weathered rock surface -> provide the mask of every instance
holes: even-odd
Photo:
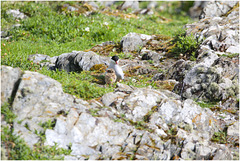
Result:
[[[51,57],[47,55],[39,54],[32,54],[34,55],[30,55],[28,58],[29,61],[31,61],[36,64],[40,64],[42,68],[42,66],[46,66],[50,69],[53,70],[55,69],[55,65],[56,59],[59,57],[57,56]]]
[[[74,72],[80,72],[84,70],[90,70],[91,67],[96,64],[103,64],[107,63],[107,59],[98,55],[95,53],[91,51],[87,52],[79,51],[74,51],[71,53],[66,53],[59,56],[58,57],[55,63],[55,68],[69,72],[73,71]]]
[[[141,50],[140,55],[142,56],[142,60],[152,60],[154,65],[157,66],[158,66],[158,65],[162,60],[164,56],[162,55],[164,54],[160,54],[154,51],[148,50]]]
[[[64,93],[60,83],[39,73],[27,71],[23,72],[19,69],[5,66],[1,66],[2,87],[1,94],[2,103],[9,102],[13,111],[17,116],[13,123],[14,133],[24,139],[29,146],[33,147],[41,139],[35,133],[45,133],[46,138],[44,145],[54,146],[57,142],[59,147],[72,150],[70,155],[64,156],[66,160],[74,160],[127,159],[166,160],[175,159],[186,160],[203,159],[230,160],[234,159],[239,160],[239,118],[237,114],[239,110],[238,103],[239,91],[238,79],[239,65],[238,58],[223,56],[235,53],[239,45],[238,8],[234,8],[235,3],[230,3],[211,2],[211,5],[205,7],[204,11],[206,18],[202,18],[199,22],[187,26],[187,34],[193,33],[201,41],[196,62],[181,59],[174,63],[170,61],[168,65],[163,65],[169,60],[164,61],[164,53],[160,53],[163,49],[156,51],[152,50],[139,49],[154,39],[153,36],[131,33],[122,38],[122,51],[126,53],[137,54],[136,60],[121,60],[119,65],[125,65],[124,71],[134,69],[133,74],[139,75],[144,74],[152,74],[146,60],[152,60],[154,67],[164,67],[169,70],[165,73],[158,71],[151,81],[157,84],[165,83],[174,84],[174,93],[170,90],[154,89],[150,86],[143,88],[132,87],[125,84],[117,83],[114,92],[107,93],[97,100],[84,101],[68,94]],[[39,64],[68,71],[79,72],[90,69],[94,64],[108,64],[109,58],[100,56],[93,52],[74,51],[54,57],[38,54],[29,56],[29,60]],[[217,106],[202,109],[195,100],[212,101],[220,101]],[[219,8],[214,10],[218,17],[210,12],[210,8],[214,6]],[[219,139],[223,139],[224,144],[219,141],[213,141],[213,136]],[[45,123],[52,124],[46,129],[42,128]],[[76,11],[72,6],[67,5],[69,11]],[[105,42],[105,45],[118,45],[112,42]],[[3,120],[3,126],[10,126]],[[94,7],[94,3],[88,5]],[[163,40],[153,40],[159,42]]]
[[[224,15],[238,3],[237,1],[212,1],[214,2],[209,2],[204,6],[203,11],[200,16],[201,17],[219,17]]]
[[[188,61],[180,60],[177,62],[169,69],[167,78],[175,79],[180,82],[175,88],[178,94],[186,98],[208,101],[216,101],[225,100],[231,97],[237,97],[239,86],[235,83],[239,80],[238,72],[239,64],[237,57],[229,58],[226,55],[239,53],[239,30],[238,26],[239,18],[239,7],[235,7],[239,2],[223,2],[221,5],[220,2],[210,2],[205,6],[204,11],[208,16],[198,22],[186,26],[187,30],[187,35],[192,34],[200,40],[205,38],[199,47],[197,61],[194,63]],[[209,8],[214,8],[219,10],[219,14],[212,9]],[[211,11],[218,14],[219,15],[211,15]],[[226,14],[228,12],[227,16],[221,16]],[[221,15],[220,13],[221,8]]]
[[[199,17],[201,14],[203,10],[203,8],[209,3],[206,1],[194,1],[193,8],[192,6],[189,10],[189,13],[190,17],[195,18],[199,18]]]
[[[128,34],[122,38],[121,42],[122,50],[125,53],[136,51],[140,51],[140,48],[146,44],[148,40],[150,40],[152,37],[148,35],[142,34],[132,33],[130,33]]]
[[[23,73],[19,68],[14,68],[7,66],[1,66],[1,105],[2,105],[6,102],[8,102],[8,99],[11,99],[11,97],[14,97],[13,92],[17,87],[19,83],[20,78]]]
[[[102,102],[94,101],[87,102],[64,93],[60,84],[56,81],[46,76],[33,72],[26,71],[20,78],[22,80],[17,88],[13,105],[13,112],[18,115],[13,126],[17,135],[19,135],[32,147],[40,140],[34,133],[35,131],[44,132],[40,124],[45,122],[51,120],[53,124],[53,129],[47,129],[45,132],[46,138],[45,145],[53,146],[56,142],[61,148],[70,148],[70,143],[72,152],[64,159],[84,159],[88,158],[97,159],[105,158],[112,159],[129,159],[132,157],[136,159],[172,159],[178,152],[183,159],[191,158],[196,159],[208,159],[212,157],[223,159],[233,158],[228,147],[222,146],[222,151],[215,153],[219,145],[210,145],[209,142],[214,132],[218,131],[218,120],[216,120],[213,113],[208,109],[203,109],[193,101],[189,99],[181,101],[181,97],[169,91],[150,89],[152,88],[133,88],[123,84],[118,83],[115,92],[105,94],[100,101]],[[168,138],[173,134],[168,131],[171,130],[176,131],[178,144],[183,146],[180,148],[176,147],[176,142]],[[11,74],[10,68],[1,68],[6,70],[5,75]],[[229,134],[232,135],[231,128],[229,126]],[[226,152],[226,156],[220,154]],[[11,68],[14,72],[15,69]]]

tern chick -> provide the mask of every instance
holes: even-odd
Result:
[[[114,69],[110,68],[111,69],[107,69],[105,77],[105,83],[107,84],[111,84],[115,83],[115,82],[117,78],[116,74],[115,73]]]
[[[107,70],[111,68],[114,69],[115,73],[117,77],[117,81],[121,80],[122,79],[123,81],[124,77],[124,74],[122,68],[118,65],[119,57],[117,56],[113,56],[111,59],[110,65],[109,66]]]

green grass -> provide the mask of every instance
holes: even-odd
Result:
[[[13,2],[1,2],[2,7],[1,14],[1,23],[2,29],[10,28],[12,24],[20,23],[21,27],[10,29],[9,34],[13,37],[9,40],[3,40],[1,44],[1,64],[15,67],[19,67],[23,70],[35,71],[51,77],[63,84],[63,91],[84,99],[90,99],[100,97],[107,92],[113,91],[113,87],[100,87],[95,80],[98,79],[86,72],[68,74],[60,71],[54,72],[46,70],[28,60],[28,56],[34,54],[43,54],[51,56],[56,56],[73,51],[74,50],[81,51],[89,49],[98,44],[108,41],[114,41],[119,43],[123,36],[124,36],[130,32],[152,35],[153,34],[159,34],[167,36],[174,37],[182,27],[184,24],[192,22],[187,16],[185,12],[178,13],[174,8],[179,8],[182,4],[179,2],[157,2],[160,4],[166,4],[170,7],[163,11],[156,11],[154,15],[138,15],[138,18],[125,19],[118,15],[109,15],[98,12],[87,17],[77,13],[72,12],[70,13],[58,8],[66,3],[81,6],[82,2]],[[6,12],[9,9],[18,9],[27,15],[27,19],[17,21],[12,17],[7,15]],[[138,87],[145,87],[149,85],[154,85],[148,82],[149,78],[134,78],[138,81],[134,83],[130,81],[124,81],[124,83]],[[122,59],[133,59],[133,55],[121,53],[110,53],[110,56],[114,54],[118,55]],[[141,2],[139,6],[143,7],[148,4],[145,2]],[[131,10],[121,12],[121,14],[130,14]],[[111,7],[112,9],[116,8],[116,5]],[[90,31],[86,31],[87,26]],[[108,25],[103,24],[107,21]]]
[[[13,126],[13,122],[16,117],[16,116],[11,110],[11,106],[7,103],[5,103],[1,108],[1,113],[4,117],[4,119],[10,127],[6,126],[1,126],[1,147],[5,147],[6,151],[2,151],[3,153],[8,152],[7,156],[8,157],[4,159],[15,160],[59,160],[63,159],[63,154],[68,156],[71,152],[71,150],[67,149],[58,148],[57,145],[51,147],[49,146],[43,146],[45,138],[45,130],[53,128],[54,121],[48,121],[40,125],[44,128],[44,132],[40,134],[37,134],[41,137],[41,141],[35,145],[33,149],[30,148],[21,137],[14,134],[13,135],[14,129],[11,127]]]
[[[71,52],[74,50],[81,51],[90,49],[94,46],[103,42],[110,41],[120,42],[123,36],[131,32],[151,35],[155,34],[171,37],[175,37],[180,29],[187,23],[194,22],[188,18],[185,11],[177,12],[175,8],[181,8],[181,2],[156,2],[160,5],[167,5],[163,11],[156,9],[155,15],[137,15],[138,18],[125,19],[120,16],[125,15],[130,15],[131,9],[114,15],[109,15],[98,12],[86,17],[78,13],[70,12],[60,9],[63,4],[77,5],[81,7],[82,3],[74,1],[67,2],[1,2],[1,26],[2,30],[9,30],[10,40],[1,40],[1,64],[14,67],[18,67],[24,70],[35,71],[50,77],[60,82],[65,92],[86,100],[92,99],[100,97],[106,93],[113,91],[116,84],[112,86],[102,86],[103,77],[93,71],[84,71],[80,73],[69,73],[62,71],[50,71],[28,60],[28,56],[34,54],[44,54],[52,57]],[[65,150],[57,147],[57,145],[51,147],[43,145],[45,139],[45,132],[40,133],[36,131],[34,133],[42,139],[32,150],[19,136],[13,135],[13,128],[5,127],[1,127],[1,145],[7,146],[9,152],[8,159],[23,160],[43,160],[63,159],[62,154],[66,155],[70,154],[71,150]],[[146,87],[150,85],[154,88],[158,88],[155,83],[149,81],[152,76],[132,76],[121,82],[136,87]],[[10,105],[6,104],[0,109],[7,123],[12,127],[13,121],[16,117],[12,112]],[[23,20],[18,20],[6,14],[7,9],[18,9],[29,17]],[[54,128],[55,120],[50,120],[39,125],[45,130]],[[116,53],[110,53],[110,57],[114,54],[118,55],[121,59],[133,59],[133,55],[120,52]],[[131,122],[135,127],[141,129],[148,129],[143,122]],[[147,2],[140,2],[140,7],[147,7]],[[22,25],[17,28],[12,28],[11,26],[18,23]],[[118,2],[110,8],[115,10],[117,5],[122,3]],[[91,115],[97,115],[97,110],[92,110]],[[120,117],[118,121],[127,121]],[[85,30],[88,27],[90,31]],[[24,127],[28,128],[28,124]],[[134,79],[137,81],[132,81]]]
[[[220,132],[215,132],[211,139],[211,141],[222,144],[226,144],[227,142],[227,132],[225,131],[218,131]]]

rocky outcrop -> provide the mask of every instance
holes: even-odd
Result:
[[[227,12],[233,8],[237,3],[240,3],[236,1],[211,1],[213,2],[209,2],[205,5],[204,6],[203,10],[200,16],[200,17],[204,18],[209,17],[220,17],[226,14],[227,14]]]
[[[185,98],[190,98],[207,101],[217,101],[226,100],[229,98],[238,96],[238,90],[239,88],[237,83],[239,78],[238,73],[239,64],[236,53],[239,53],[239,30],[238,26],[239,20],[239,15],[238,13],[239,7],[235,7],[240,4],[237,2],[225,2],[216,8],[224,8],[224,17],[223,14],[217,15],[223,17],[218,17],[211,15],[203,19],[198,22],[192,24],[186,25],[187,30],[186,35],[194,34],[197,40],[202,42],[197,52],[198,56],[195,64],[188,61],[180,60],[173,65],[169,70],[167,78],[173,78],[180,82],[175,88],[178,94],[181,94]],[[211,2],[212,5],[207,5],[204,9],[205,12],[215,10],[210,8],[215,8],[219,2]],[[235,54],[235,56],[228,58],[230,54]]]
[[[214,157],[221,159],[231,159],[232,155],[227,147],[209,142],[214,133],[218,131],[219,127],[219,122],[211,110],[202,108],[193,101],[189,99],[182,101],[180,96],[166,90],[157,90],[150,88],[133,88],[123,84],[118,83],[114,92],[105,94],[100,100],[94,100],[87,102],[64,93],[60,84],[56,81],[48,77],[35,72],[25,71],[24,74],[16,78],[21,80],[14,92],[16,92],[12,107],[13,111],[17,116],[13,126],[15,134],[20,135],[27,143],[31,148],[39,141],[39,137],[35,133],[44,132],[46,136],[46,140],[44,144],[52,146],[57,143],[59,147],[66,148],[71,148],[72,152],[69,156],[65,156],[65,159],[102,159],[100,158],[111,159],[169,159],[174,158],[176,154],[184,159],[207,159]],[[2,71],[6,76],[11,75],[12,71],[17,70],[21,72],[20,70],[9,67],[2,66]],[[52,121],[52,128],[48,128],[46,131],[41,127],[41,123]],[[233,128],[229,126],[228,135],[238,135]],[[13,91],[13,88],[8,89]]]
[[[238,58],[231,55],[239,52],[235,49],[239,46],[239,32],[237,24],[239,22],[237,13],[238,9],[231,3],[219,7],[225,13],[212,17],[208,7],[219,5],[219,2],[210,2],[213,4],[204,8],[204,13],[208,16],[193,24],[186,26],[188,35],[192,33],[201,44],[197,52],[197,60],[193,61],[181,59],[175,62],[166,58],[165,46],[158,46],[160,42],[164,42],[167,38],[155,35],[151,36],[142,34],[130,33],[123,37],[120,45],[113,42],[105,42],[95,47],[95,49],[113,45],[113,49],[120,48],[125,54],[130,53],[137,57],[133,60],[121,59],[120,64],[126,74],[137,76],[150,74],[154,77],[150,81],[155,85],[168,84],[168,90],[160,88],[156,89],[151,87],[139,88],[120,83],[117,83],[113,92],[107,93],[100,98],[85,101],[63,92],[62,85],[57,81],[38,73],[5,66],[1,66],[1,97],[2,105],[7,101],[13,112],[17,116],[11,125],[3,120],[3,126],[10,126],[14,129],[13,134],[18,135],[32,148],[41,141],[39,134],[45,135],[44,146],[57,146],[66,149],[71,149],[71,155],[64,156],[64,160],[92,160],[109,159],[170,160],[176,159],[191,160],[209,160],[213,159],[220,160],[226,160],[239,159],[238,151],[239,141],[238,93],[239,65]],[[103,64],[108,64],[110,58],[99,55],[92,51],[75,51],[54,57],[38,54],[29,56],[29,61],[54,69],[64,70],[68,72],[80,72],[84,70],[90,70],[94,65]],[[203,109],[198,101],[218,101],[218,104]],[[67,9],[72,12],[80,9],[66,4]],[[84,3],[86,7],[94,7],[95,3]],[[146,48],[149,44],[156,48]],[[165,68],[168,72],[160,71]],[[216,14],[220,13],[217,8]]]

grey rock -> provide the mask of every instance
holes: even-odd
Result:
[[[217,149],[213,158],[213,160],[231,160],[233,159],[233,155],[232,155],[230,150],[225,146],[223,145],[219,145]]]
[[[67,5],[67,10],[70,11],[78,11],[78,8],[74,7],[69,5],[68,7]]]
[[[64,156],[64,160],[79,160],[76,156],[72,156],[68,155],[70,156]]]
[[[212,150],[209,146],[205,146],[200,144],[196,144],[196,158],[197,160],[204,159],[209,160]]]
[[[228,127],[227,134],[231,136],[239,136],[239,121],[236,121],[234,124]]]
[[[24,127],[28,127],[28,129],[32,132],[38,131],[36,132],[40,133],[44,133],[44,129],[37,123],[36,123],[30,119],[24,119],[21,123],[20,125]]]
[[[122,10],[126,10],[126,9],[130,8],[134,10],[140,9],[139,8],[139,2],[135,0],[133,1],[127,1],[123,2],[119,7],[118,5],[118,9]]]
[[[214,62],[215,66],[213,67],[206,67],[206,66],[201,64],[201,63],[198,64],[189,71],[186,75],[183,81],[184,83],[184,89],[183,96],[187,98],[194,98],[202,100],[219,100],[226,99],[229,95],[233,96],[238,94],[237,93],[235,86],[228,80],[230,79],[225,79],[221,78],[221,74],[223,74],[222,70],[219,70],[218,65],[216,65],[216,62]],[[227,84],[229,85],[224,85],[224,81]],[[215,60],[219,63],[219,59]]]
[[[17,120],[22,120],[31,117],[37,117],[42,115],[50,117],[57,115],[58,112],[62,110],[63,111],[68,111],[73,104],[74,99],[73,98],[73,97],[63,92],[61,84],[55,80],[41,74],[35,72],[25,71],[25,73],[22,77],[21,83],[19,85],[14,101],[12,106],[13,108],[13,112],[18,115]]]
[[[139,121],[143,119],[144,115],[145,115],[150,111],[152,107],[157,105],[157,102],[161,101],[163,99],[168,97],[159,91],[152,89],[147,88],[143,88],[141,89],[137,89],[133,91],[130,95],[125,98],[123,102],[125,106],[123,106],[122,111],[123,109],[126,113],[126,117],[134,121]],[[127,108],[127,112],[126,110]]]
[[[114,102],[118,100],[120,99],[118,98],[122,98],[122,99],[127,95],[121,92],[111,92],[109,93],[108,93],[102,96],[101,100],[105,106],[113,106]]]
[[[154,75],[151,80],[154,81],[156,81],[163,80],[165,76],[164,75],[163,73],[158,73]]]
[[[233,63],[237,60],[236,59],[232,59],[224,57],[221,57],[215,61],[213,65],[214,65],[214,66],[222,76],[227,78],[231,79],[236,75],[238,75],[238,71],[239,67],[237,63]]]
[[[193,8],[192,6],[189,10],[190,17],[195,18],[199,18],[200,15],[204,7],[206,7],[208,3],[207,1],[194,1]]]
[[[116,86],[115,92],[123,92],[128,94],[132,92],[135,88],[133,87],[127,86],[129,85],[123,84],[118,82]]]
[[[142,55],[142,60],[153,60],[154,65],[156,65],[162,61],[163,59],[163,55],[160,54],[154,51],[148,50],[141,50],[140,55]]]
[[[30,148],[33,148],[34,144],[36,144],[39,140],[40,142],[40,138],[35,134],[34,134],[26,128],[22,126],[17,123],[14,123],[13,128],[14,126],[14,130],[13,134],[19,136],[20,136],[20,138],[24,139],[27,144],[27,146],[28,144]]]
[[[41,61],[47,61],[51,58],[47,55],[39,54],[32,54],[34,55],[29,55],[28,60],[33,61],[33,63],[39,63],[40,65]]]
[[[2,65],[1,68],[1,105],[3,105],[6,101],[7,103],[12,96],[13,98],[20,82],[21,75],[23,74],[21,70],[18,68],[14,68],[7,66]]]
[[[6,14],[11,15],[15,18],[23,19],[28,17],[22,13],[18,10],[10,10],[12,9],[8,10],[7,9]]]
[[[219,58],[217,54],[210,51],[210,50],[207,52],[205,52],[200,55],[199,55],[197,59],[198,59],[198,63],[203,65],[207,67],[213,66],[211,65]]]
[[[240,45],[236,45],[238,46],[231,46],[225,51],[229,53],[234,53],[232,54],[236,53],[240,53],[240,49],[239,51]]]
[[[175,118],[175,117],[180,111],[181,102],[179,101],[167,101],[165,102],[164,102],[161,106],[159,110],[160,115],[164,118],[164,120],[167,124],[173,122],[172,119]]]
[[[77,155],[75,156],[84,155],[89,155],[98,154],[96,153],[98,152],[93,149],[83,144],[79,144],[73,143],[71,149],[72,150],[71,155]],[[98,153],[100,153],[99,151]]]
[[[221,2],[215,1],[217,2],[213,1],[215,2],[210,2],[204,7],[203,12],[202,14],[206,17],[212,17],[221,16],[225,14],[235,5],[236,5],[237,2],[235,1],[227,1]]]
[[[187,61],[186,61],[182,59],[179,60],[169,68],[167,73],[165,77],[165,79],[174,79],[178,81],[182,81],[185,77],[185,76],[190,69],[195,65],[195,62]]]
[[[71,53],[67,53],[60,55],[57,59],[55,64],[56,68],[63,70],[67,70],[65,71],[69,72],[73,71],[74,72],[79,72],[85,70],[90,70],[91,67],[96,64],[104,64],[106,61],[107,60],[103,58],[95,53],[91,51],[87,52],[79,51],[74,51]]]
[[[29,55],[28,60],[31,61],[36,64],[40,64],[41,67],[46,66],[50,69],[53,70],[55,70],[55,63],[58,57],[58,56],[51,57],[47,55],[39,54],[32,54],[34,55]]]
[[[139,49],[143,46],[143,42],[139,34],[135,33],[130,33],[128,34],[122,38],[121,42],[122,50],[125,53],[136,51],[141,50]]]
[[[71,142],[70,137],[69,139],[66,135],[62,134],[59,134],[53,130],[47,129],[45,133],[46,137],[46,140],[44,144],[45,146],[47,145],[54,146],[56,143],[58,146],[58,147],[66,149],[68,149],[69,144],[71,143],[70,140]]]

